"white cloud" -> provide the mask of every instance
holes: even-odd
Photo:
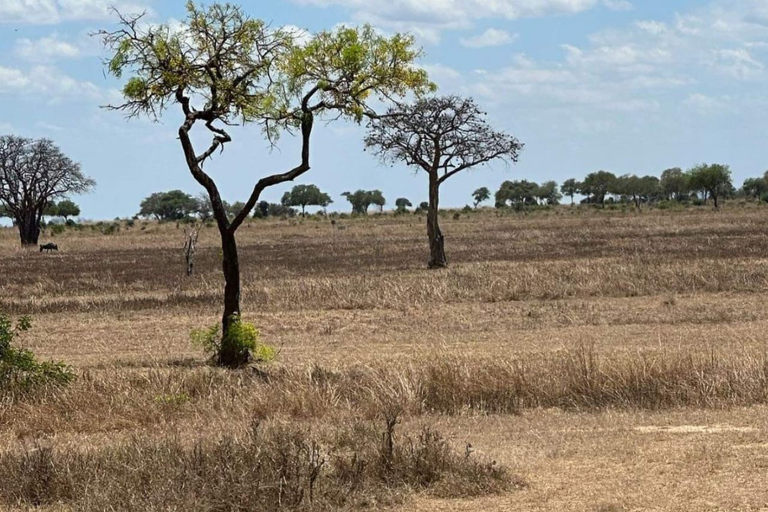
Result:
[[[109,19],[111,6],[115,7],[122,12],[129,13],[140,13],[149,10],[147,6],[133,2],[102,0],[1,0],[0,5],[0,23],[17,24],[55,24],[67,21],[88,21]]]
[[[440,31],[471,27],[474,21],[485,19],[505,19],[510,20],[568,14],[573,14],[594,8],[600,4],[600,0],[292,0],[296,3],[306,5],[329,6],[335,5],[352,9],[354,21],[367,22],[391,29],[409,31],[427,41],[433,43],[440,40]]]
[[[516,40],[519,36],[516,34],[510,34],[509,32],[499,29],[489,28],[484,32],[473,37],[460,39],[460,42],[463,46],[471,48],[480,48],[498,46],[509,44]]]
[[[297,26],[288,24],[281,28],[291,35],[295,43],[302,46],[309,42],[312,36],[310,32]]]
[[[0,93],[14,92],[22,90],[28,86],[30,81],[28,77],[24,73],[19,70],[0,66]]]
[[[11,94],[17,96],[34,95],[41,95],[49,102],[56,102],[64,99],[79,100],[101,101],[107,97],[107,93],[90,82],[77,80],[63,73],[56,68],[47,66],[37,66],[26,72],[18,69],[0,67],[0,94]]]
[[[633,4],[627,0],[603,0],[603,4],[608,8],[615,11],[626,11],[633,10],[634,8]]]
[[[16,41],[14,48],[14,54],[19,57],[27,61],[42,62],[57,59],[71,59],[76,58],[82,55],[83,51],[82,45],[77,45],[59,38],[57,34],[35,40],[26,39],[20,39]]]
[[[719,71],[730,75],[738,79],[745,80],[751,79],[763,76],[764,64],[756,60],[747,49],[741,48],[739,49],[721,49],[713,50],[713,66]]]
[[[717,98],[699,93],[692,93],[683,102],[684,105],[690,109],[700,114],[710,114],[725,110],[729,108],[729,104],[731,100],[729,97]]]
[[[439,64],[426,64],[421,67],[426,70],[431,80],[439,83],[442,82],[452,82],[460,80],[462,75],[457,71],[450,67]]]
[[[650,34],[658,36],[667,33],[669,29],[666,23],[661,22],[652,20],[645,21],[639,21],[634,24],[642,30]]]

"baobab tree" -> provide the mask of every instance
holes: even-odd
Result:
[[[229,338],[230,327],[240,319],[241,285],[236,233],[267,188],[298,178],[310,170],[310,141],[316,118],[327,114],[331,119],[344,118],[359,122],[374,113],[368,102],[373,99],[382,101],[433,88],[424,71],[415,67],[414,62],[420,55],[412,37],[397,34],[391,37],[380,36],[371,27],[355,28],[344,27],[318,33],[302,44],[297,43],[293,32],[271,27],[263,21],[249,17],[240,7],[227,3],[198,6],[191,1],[187,3],[187,19],[178,26],[144,24],[139,16],[127,16],[117,13],[120,29],[100,32],[104,44],[112,55],[107,64],[109,72],[119,78],[127,73],[131,75],[122,89],[124,103],[110,107],[122,111],[130,118],[144,116],[158,120],[172,104],[179,108],[183,116],[178,136],[189,171],[209,196],[212,212],[220,234],[225,285],[221,343],[217,355],[218,365],[230,367],[242,366],[250,359],[249,351]],[[283,132],[298,133],[301,143],[300,158],[296,166],[283,172],[267,173],[257,181],[241,210],[230,218],[214,180],[203,166],[233,140],[227,128],[235,124],[258,124],[271,144]],[[202,128],[213,138],[205,149],[197,150],[191,136],[194,128]],[[257,168],[260,162],[253,161],[251,166]]]
[[[523,145],[517,138],[491,129],[485,119],[485,113],[480,110],[472,99],[455,96],[421,98],[414,103],[395,107],[388,110],[387,114],[371,120],[365,140],[365,145],[385,162],[402,162],[420,169],[428,175],[429,193],[427,228],[430,251],[429,268],[441,268],[447,266],[444,244],[444,236],[440,230],[438,218],[440,186],[458,173],[498,159],[508,163],[516,162]]]
[[[41,220],[55,200],[71,194],[79,194],[87,192],[95,186],[95,182],[83,174],[79,164],[71,160],[51,141],[47,139],[36,140],[9,135],[0,137],[0,205],[18,228],[22,246],[37,245],[41,229]]]

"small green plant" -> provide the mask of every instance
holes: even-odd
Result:
[[[242,354],[241,360],[266,363],[273,361],[277,355],[277,350],[273,347],[262,343],[259,331],[253,324],[242,321],[239,316],[234,316],[225,339],[221,334],[221,327],[218,323],[208,328],[196,329],[191,332],[191,338],[193,345],[200,347],[214,359],[218,359],[222,347],[233,348],[238,354]]]
[[[171,406],[178,406],[191,402],[191,397],[186,393],[175,393],[171,394],[160,395],[155,397],[155,401],[157,404]]]
[[[24,391],[39,385],[64,385],[74,380],[75,376],[70,367],[61,362],[38,362],[33,353],[26,349],[15,347],[14,344],[21,335],[31,329],[32,323],[30,317],[22,317],[14,324],[7,315],[0,313],[0,394],[19,390]]]

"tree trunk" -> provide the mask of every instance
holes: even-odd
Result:
[[[20,216],[16,218],[16,223],[19,229],[20,238],[22,246],[26,247],[31,246],[35,246],[39,243],[40,227],[40,218],[34,210],[27,212],[23,212]]]
[[[711,196],[714,202],[714,206],[716,210],[719,210],[718,195],[711,194],[713,195]]]
[[[429,205],[427,219],[427,228],[430,247],[430,260],[428,264],[428,268],[443,268],[447,267],[447,261],[444,246],[444,237],[439,227],[439,185],[437,175],[430,174],[429,187]]]
[[[240,314],[240,274],[237,247],[234,234],[221,229],[223,265],[223,272],[225,280],[224,309],[222,320],[222,341],[218,365],[233,368],[239,367],[247,363],[249,354],[234,340],[229,340],[230,327],[234,322],[239,320]]]

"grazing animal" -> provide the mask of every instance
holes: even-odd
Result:
[[[58,251],[58,247],[56,244],[52,243],[47,243],[49,244],[40,245],[40,251],[41,253],[45,251],[48,252],[54,251]]]

